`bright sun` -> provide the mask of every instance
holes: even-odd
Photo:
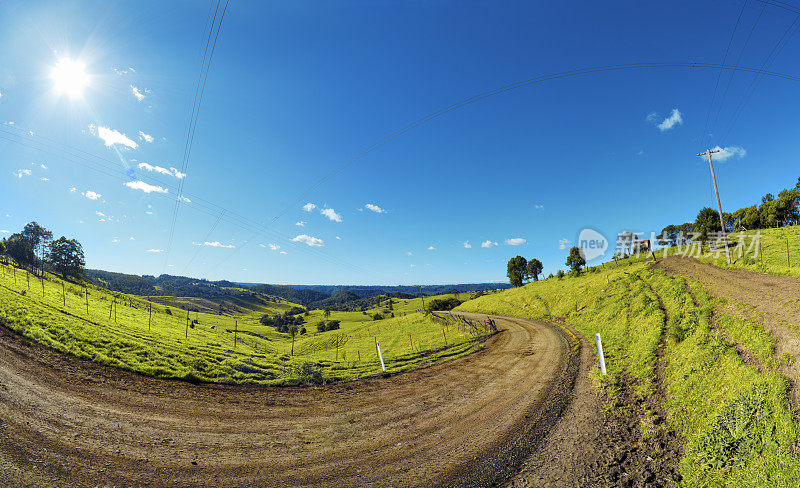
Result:
[[[88,85],[89,77],[85,71],[85,65],[80,61],[63,58],[56,63],[51,72],[51,77],[54,81],[56,91],[60,94],[66,94],[72,98],[81,97],[84,87]]]

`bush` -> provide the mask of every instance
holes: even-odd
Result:
[[[307,331],[305,327],[302,327],[299,332],[300,334],[301,335],[307,334],[306,333]]]
[[[326,330],[326,325],[324,321],[319,321],[318,323],[317,321],[316,327],[318,332],[325,332]]]
[[[340,321],[338,320],[331,320],[326,323],[325,330],[328,331],[336,330],[340,329]]]
[[[557,275],[558,279],[562,279],[565,275],[565,273],[564,271],[559,269],[557,272]]]
[[[296,372],[302,385],[320,385],[324,384],[324,379],[321,368],[316,364],[309,362],[305,362],[296,368]]]
[[[166,307],[165,310],[165,314],[170,315],[172,315],[172,313],[170,309],[168,308],[170,307]]]

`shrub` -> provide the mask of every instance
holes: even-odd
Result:
[[[340,321],[338,320],[332,320],[327,322],[325,326],[325,330],[328,331],[336,330],[340,329]]]
[[[318,323],[317,321],[316,327],[318,332],[325,332],[326,330],[326,325],[324,321],[319,321]]]
[[[372,317],[375,321],[383,319],[385,317],[380,313],[375,313]]]
[[[324,384],[324,379],[321,368],[316,364],[309,362],[303,362],[300,366],[296,367],[296,373],[299,377],[300,383],[302,385],[320,385]]]
[[[431,300],[429,303],[428,309],[432,311],[447,311],[451,310],[456,307],[462,303],[461,301],[454,297],[450,297],[446,298],[440,298]]]

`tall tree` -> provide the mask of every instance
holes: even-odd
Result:
[[[31,245],[30,241],[21,234],[15,233],[10,236],[6,241],[6,253],[20,265],[31,266],[35,263],[35,256],[33,248]]]
[[[710,207],[705,207],[698,213],[695,224],[698,232],[700,232],[700,240],[704,243],[708,241],[708,237],[710,233],[722,231],[718,212]]]
[[[522,286],[524,280],[527,273],[527,261],[524,257],[517,255],[509,260],[507,266],[507,275],[511,285],[517,287]]]
[[[48,258],[54,271],[62,275],[62,277],[82,278],[85,273],[85,259],[81,244],[76,240],[67,238],[63,236],[49,244],[49,249]]]
[[[36,256],[38,257],[39,261],[40,270],[43,270],[44,259],[46,250],[49,243],[53,236],[52,232],[41,226],[37,222],[33,221],[26,224],[21,234],[24,238],[28,240]]]
[[[571,248],[565,264],[570,267],[575,274],[580,274],[581,267],[585,266],[586,262],[580,250],[576,245]]]
[[[526,269],[528,277],[534,281],[538,281],[538,275],[542,273],[543,267],[542,263],[536,258],[533,258],[527,262]]]

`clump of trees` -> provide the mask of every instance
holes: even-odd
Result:
[[[291,327],[294,326],[298,327],[305,322],[302,309],[298,312],[292,313],[296,307],[293,307],[293,309],[286,311],[282,314],[273,315],[265,314],[260,318],[260,323],[265,326],[275,327],[278,332],[285,333],[291,333]],[[295,329],[296,334],[299,329]]]
[[[800,177],[793,189],[785,189],[778,193],[777,197],[771,193],[765,194],[761,199],[761,204],[741,208],[731,213],[723,212],[722,217],[726,231],[730,232],[770,228],[800,223]],[[664,227],[659,235],[659,244],[666,246],[673,246],[678,244],[679,239],[688,240],[694,238],[703,242],[707,242],[709,234],[720,231],[722,227],[717,210],[709,207],[701,209],[694,221],[681,224],[671,224]]]
[[[0,243],[0,251],[14,260],[17,264],[30,270],[49,271],[60,274],[64,279],[72,279],[76,280],[85,278],[85,258],[81,243],[74,239],[68,239],[63,236],[54,241],[52,232],[34,221],[26,224],[22,231],[11,235]]]
[[[427,308],[430,311],[447,311],[451,310],[456,307],[462,303],[462,301],[454,297],[448,297],[446,298],[438,298],[430,300]]]
[[[542,273],[543,267],[542,263],[538,259],[533,258],[529,261],[524,257],[517,255],[509,260],[507,266],[507,274],[510,284],[516,287],[522,286],[525,281],[537,281],[540,274]]]
[[[329,331],[336,330],[340,329],[340,320],[330,320],[328,321],[319,321],[316,326],[318,332],[324,332]]]

